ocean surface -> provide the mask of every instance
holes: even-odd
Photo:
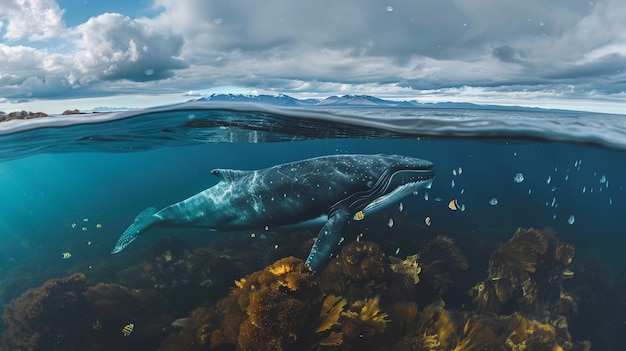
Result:
[[[183,350],[236,349],[232,341],[208,345],[170,341],[186,335],[170,322],[188,317],[193,310],[227,297],[238,280],[290,255],[304,260],[320,226],[295,230],[277,229],[222,233],[199,228],[154,228],[143,234],[122,253],[110,255],[117,240],[139,212],[148,207],[164,208],[218,183],[213,168],[252,170],[324,155],[345,154],[399,154],[425,159],[435,163],[436,176],[431,189],[422,189],[362,221],[347,225],[344,246],[359,241],[374,242],[386,256],[404,258],[418,252],[425,241],[442,236],[451,238],[467,258],[469,268],[459,281],[454,281],[440,298],[450,310],[477,313],[472,288],[481,282],[502,279],[488,274],[490,255],[510,239],[519,227],[554,232],[559,241],[575,247],[574,257],[548,279],[534,277],[540,267],[525,270],[539,285],[550,281],[549,294],[538,308],[543,314],[523,312],[516,301],[531,293],[522,285],[494,312],[500,316],[520,315],[555,326],[556,315],[565,316],[571,343],[562,349],[585,349],[575,343],[590,340],[592,350],[623,350],[626,338],[626,116],[575,112],[389,108],[288,109],[263,105],[190,103],[180,105],[112,113],[52,117],[0,123],[0,303],[5,304],[2,345],[17,349],[56,350],[78,350],[92,331],[88,345],[104,344],[83,349],[156,350]],[[85,274],[80,292],[101,283],[156,292],[166,303],[154,305],[152,314],[142,314],[123,304],[106,304],[120,318],[96,319],[77,307],[59,309],[50,315],[34,313],[17,318],[18,303],[26,304],[22,294],[52,279],[65,279],[77,273]],[[230,263],[213,276],[205,272],[202,280],[194,276],[154,277],[153,268],[171,261],[193,264],[176,257],[176,250],[189,252],[206,247]],[[376,349],[411,349],[406,335],[419,326],[420,313],[437,301],[425,299],[416,289],[415,296],[402,298],[417,303],[417,314],[401,332],[390,335],[391,323],[370,345]],[[57,327],[65,321],[69,331],[91,326],[77,335],[55,331],[56,339],[39,335],[36,342],[22,336],[44,333],[46,322]],[[161,312],[164,326],[145,343],[140,341],[145,325],[157,325],[149,316]],[[345,328],[342,346],[318,344],[315,349],[368,349],[349,339]],[[563,295],[571,296],[577,307],[551,313]],[[153,277],[146,282],[134,275],[138,266]],[[226,335],[215,322],[210,335]],[[135,330],[125,337],[122,328],[131,322]],[[392,305],[383,293],[380,301],[383,310]],[[63,294],[55,304],[71,304]],[[390,338],[404,342],[395,345]]]

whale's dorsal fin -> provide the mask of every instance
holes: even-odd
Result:
[[[251,171],[246,171],[230,169],[213,169],[210,173],[216,176],[221,180],[219,181],[232,181],[237,180],[246,175]]]

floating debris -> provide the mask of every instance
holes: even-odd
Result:
[[[393,227],[394,223],[393,219],[391,217],[388,221],[388,227],[391,227],[389,228]]]
[[[529,196],[532,192],[532,189],[529,189],[528,192]]]
[[[569,177],[568,173],[565,177],[566,182],[569,178]]]
[[[399,246],[395,251],[395,255],[398,255],[400,251],[400,250]]]
[[[609,198],[609,205],[612,205],[613,203],[612,198]]]
[[[452,173],[455,177],[457,174],[457,173],[456,169],[454,169],[453,168]]]
[[[96,228],[102,228],[102,224],[98,223],[97,225],[96,223]]]
[[[458,170],[457,172],[459,176],[460,175],[464,172],[463,171],[462,166],[461,168],[459,165]]]
[[[424,223],[428,226],[431,226],[431,218],[428,216],[427,216],[424,221],[426,222]]]
[[[274,246],[274,249],[278,249],[279,247],[278,243],[277,245],[276,243]]]
[[[429,198],[429,197],[428,193],[426,193],[424,194],[424,198],[427,202]]]
[[[68,251],[67,252],[63,252],[62,255],[62,259],[67,259],[71,258],[72,254]]]
[[[71,226],[72,228],[76,228],[77,224],[76,223],[72,223]]]
[[[497,205],[498,203],[498,199],[494,197],[490,199],[489,204],[493,206]]]
[[[465,189],[461,189],[460,193],[461,195],[464,194]]]
[[[89,247],[92,243],[92,241],[88,241],[87,244]]]
[[[586,191],[586,186],[584,186],[582,190],[582,193],[585,193]]]
[[[81,227],[82,231],[87,231],[87,227],[82,227],[82,229]]]
[[[571,215],[568,219],[568,224],[572,225],[575,221],[575,219],[574,215]]]
[[[600,183],[603,184],[607,181],[606,176],[604,175],[602,175],[600,179]]]
[[[83,222],[87,222],[90,220],[88,218],[84,218],[83,221]]]
[[[124,337],[130,336],[134,329],[134,324],[132,323],[128,323],[130,324],[126,324],[122,329],[122,333]]]
[[[551,192],[556,192],[557,188],[556,186],[552,186],[551,188]]]
[[[551,176],[548,176],[547,181],[546,179],[546,184],[550,184],[551,180]]]
[[[522,173],[517,173],[514,178],[514,182],[516,183],[520,183],[524,181],[524,177]]]
[[[440,197],[435,197],[435,202],[441,202],[442,200],[442,198]]]

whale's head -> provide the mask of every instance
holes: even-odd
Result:
[[[366,216],[383,208],[422,188],[430,188],[435,175],[434,165],[431,161],[400,155],[376,155],[378,167],[373,170],[378,175],[368,191],[355,194],[352,198],[350,208],[355,211],[354,220],[361,220]]]

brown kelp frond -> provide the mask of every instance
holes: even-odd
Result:
[[[529,273],[535,273],[541,256],[545,253],[548,248],[549,244],[548,238],[540,232],[534,229],[528,229],[518,228],[513,237],[506,243],[492,253],[489,264],[489,278],[507,278],[515,285],[520,284],[523,280],[527,278]]]
[[[430,286],[439,294],[443,294],[453,282],[453,278],[456,273],[461,270],[466,270],[469,266],[466,258],[451,238],[444,236],[438,236],[436,239],[427,241],[422,245],[419,251],[419,259],[422,270],[422,279],[424,283]]]
[[[340,296],[328,295],[323,301],[321,308],[320,313],[315,325],[315,333],[319,333],[325,331],[329,329],[338,323],[339,318],[347,303],[346,299]]]
[[[498,350],[502,343],[501,332],[504,326],[497,318],[492,317],[472,316],[466,320],[459,338],[456,345],[452,350],[455,351],[467,351],[490,350]]]
[[[388,313],[385,312],[380,308],[379,303],[380,296],[375,296],[377,297],[355,301],[344,314],[349,318],[356,319],[374,328],[377,332],[381,332],[385,330],[387,324],[390,320],[388,318]]]
[[[416,349],[422,350],[422,349],[434,351],[444,350],[448,350],[450,345],[456,337],[456,331],[457,325],[451,313],[440,304],[430,304],[422,312],[419,317],[416,329],[416,333],[418,337],[416,341],[418,345]]]
[[[419,273],[421,272],[421,268],[418,263],[418,254],[414,254],[416,255],[407,256],[405,260],[400,259],[389,255],[390,264],[390,268],[395,272],[403,275],[407,277],[411,281],[416,285],[419,281]]]

